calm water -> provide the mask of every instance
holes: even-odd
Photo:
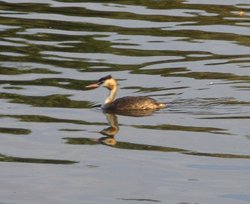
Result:
[[[82,0],[2,0],[0,4],[0,126],[0,204],[40,204],[49,203],[100,204],[135,203],[212,204],[241,204],[250,203],[250,24],[250,0],[233,0],[137,1],[104,1],[86,2]],[[108,74],[112,74],[119,82],[120,89],[119,96],[131,95],[150,96],[162,102],[168,103],[168,108],[144,117],[133,117],[103,113],[99,106],[107,95],[107,91],[102,88],[91,90],[84,88],[88,84]]]

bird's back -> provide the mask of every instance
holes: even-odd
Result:
[[[159,103],[155,100],[151,98],[147,97],[139,96],[133,97],[135,96],[128,96],[126,97],[118,98],[110,104],[109,109],[114,110],[143,110],[156,109],[165,108],[166,106],[165,104]]]

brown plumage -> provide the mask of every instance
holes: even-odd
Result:
[[[166,107],[166,105],[164,104],[159,103],[154,99],[148,97],[138,96],[129,96],[125,97],[119,98],[112,102],[108,108],[110,109],[127,110],[142,110],[153,109],[157,109]]]
[[[156,100],[148,97],[140,96],[129,96],[116,99],[115,98],[117,93],[118,85],[116,80],[110,75],[108,75],[98,80],[98,83],[89,85],[86,87],[91,88],[96,88],[102,85],[103,86],[110,90],[110,94],[109,95],[106,99],[102,107],[102,108],[106,110],[119,111],[143,110],[154,110],[164,108],[166,107],[166,104],[157,102]]]

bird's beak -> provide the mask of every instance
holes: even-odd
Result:
[[[98,88],[100,85],[97,83],[93,83],[95,84],[91,84],[84,87],[88,88]]]

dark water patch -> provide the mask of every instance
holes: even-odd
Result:
[[[231,134],[226,132],[227,130],[225,129],[209,127],[205,127],[191,126],[173,125],[169,124],[163,124],[161,125],[154,126],[152,125],[133,125],[133,127],[143,129],[161,130],[176,131],[193,132],[201,132],[217,134],[224,134],[229,135]]]
[[[235,88],[236,88],[243,91],[250,91],[250,86],[244,85],[246,86],[242,85],[240,86],[235,86]]]
[[[216,153],[207,153],[199,152],[191,151],[187,151],[189,152],[184,152],[184,154],[196,156],[212,157],[221,158],[236,159],[250,159],[250,155],[240,155],[232,154]]]
[[[4,89],[17,90],[23,90],[24,88],[16,86],[6,86],[2,88],[4,88]]]
[[[29,80],[16,81],[14,80],[0,80],[0,84],[4,84],[7,83],[15,86],[16,85],[23,85],[40,86],[49,86],[62,88],[66,89],[79,90],[84,90],[86,85],[87,85],[87,82],[82,80],[69,79],[65,78],[39,78],[41,79]]]
[[[220,120],[224,120],[224,119],[228,120],[232,119],[233,120],[237,120],[240,119],[241,120],[248,119],[246,120],[250,119],[250,116],[217,116],[215,117],[202,117],[199,119],[207,119]]]
[[[76,161],[64,160],[45,159],[30,158],[26,158],[16,157],[8,156],[1,154],[0,155],[0,162],[13,162],[24,163],[28,163],[45,164],[59,164],[66,165],[78,163]]]
[[[28,74],[32,73],[33,74],[58,74],[58,72],[53,71],[46,69],[39,68],[35,69],[21,69],[23,70],[16,68],[10,68],[0,67],[0,74],[5,75],[15,75]]]
[[[66,128],[68,129],[59,129],[59,131],[72,132],[85,131],[87,130],[81,129],[70,129]]]
[[[145,151],[146,151],[169,152],[167,153],[176,152],[182,154],[195,156],[210,157],[229,159],[250,159],[250,155],[229,154],[223,153],[210,153],[193,151],[179,148],[169,147],[159,146],[155,145],[141,144],[126,142],[116,141],[115,137],[101,137],[97,139],[93,138],[82,138],[84,137],[78,138],[70,138],[66,137],[62,139],[64,139],[66,144],[75,145],[100,145],[100,144],[109,146],[114,148],[130,150]]]
[[[45,123],[67,123],[83,125],[106,125],[106,123],[97,123],[89,122],[81,120],[76,120],[64,119],[60,119],[46,116],[38,115],[0,115],[0,119],[2,116],[2,118],[6,117],[19,119],[20,121],[25,122],[35,122],[40,123],[38,122]],[[62,129],[65,131],[66,131],[66,129]]]
[[[162,202],[159,200],[152,199],[142,198],[117,198],[117,200],[128,201],[144,202],[148,202],[152,203],[153,201],[153,203],[158,202]]]
[[[184,202],[186,201],[177,203],[178,204],[201,204],[197,202]]]
[[[151,151],[171,152],[181,152],[186,151],[186,150],[178,148],[167,147],[151,145],[143,144],[139,144],[127,142],[117,142],[114,137],[102,137],[98,139],[88,138],[64,138],[62,139],[66,140],[66,144],[81,145],[91,145],[104,144],[120,149],[136,150]],[[115,141],[110,141],[113,140]]]
[[[144,70],[142,69],[134,71],[132,72],[135,73],[142,74],[155,75],[166,76],[173,75],[180,72],[183,73],[181,72],[186,72],[187,70],[187,68],[181,67],[176,67],[178,68],[174,67],[176,68],[171,68],[155,69],[148,69]]]
[[[66,140],[66,144],[77,145],[93,145],[98,144],[96,140],[95,139],[87,138],[64,138],[62,139]]]
[[[163,88],[153,87],[148,88],[136,86],[128,86],[122,89],[133,89],[138,90],[134,93],[151,93],[160,91],[169,90],[171,89],[167,88]]]
[[[225,58],[225,61],[218,62],[208,63],[205,65],[213,65],[211,66],[220,65],[233,64],[237,64],[242,63],[241,67],[244,68],[242,67],[249,67],[247,64],[250,62],[249,55],[245,55],[247,56],[235,56],[235,58],[232,58],[232,56],[227,57],[223,57],[224,60]],[[245,62],[246,64],[245,66],[244,65]],[[221,59],[222,59],[222,58],[218,58]],[[214,57],[213,59],[215,59]]]
[[[233,74],[229,73],[210,72],[209,72],[189,72],[185,73],[171,74],[172,76],[179,77],[184,77],[198,79],[221,79],[225,80],[240,81],[246,81],[250,82],[250,76],[247,75],[243,76]]]
[[[137,150],[149,151],[153,151],[170,152],[181,152],[185,151],[184,149],[169,147],[158,146],[152,145],[142,144],[138,144],[126,142],[118,142],[115,147],[122,149]]]
[[[22,128],[12,128],[0,127],[0,133],[8,134],[19,135],[27,135],[31,133],[31,130]]]
[[[242,101],[235,99],[230,99],[232,100],[227,100],[222,102],[222,104],[227,105],[244,105],[249,106],[250,105],[250,101]]]
[[[3,99],[9,99],[11,103],[18,103],[31,105],[37,107],[55,107],[74,108],[88,108],[92,107],[93,104],[91,102],[85,101],[77,101],[69,99],[69,95],[58,95],[60,94],[45,96],[25,96],[16,94],[4,93],[0,93],[0,98]]]

